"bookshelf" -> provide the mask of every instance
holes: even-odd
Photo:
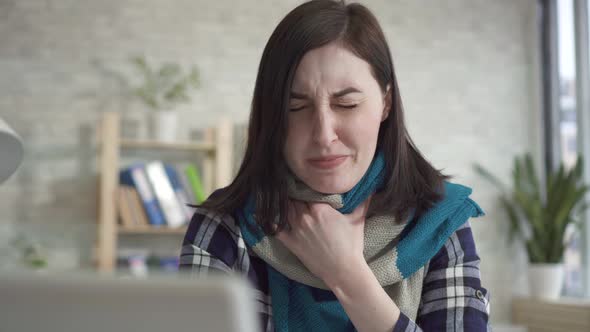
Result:
[[[175,235],[182,236],[186,230],[186,226],[178,228],[160,227],[124,227],[119,224],[115,198],[115,193],[119,183],[120,157],[127,149],[170,150],[184,151],[188,153],[203,153],[203,162],[201,172],[203,186],[207,195],[211,193],[214,188],[224,187],[230,183],[232,178],[232,161],[233,125],[229,119],[222,119],[215,128],[207,128],[202,142],[177,142],[171,143],[152,140],[135,140],[121,137],[120,126],[121,119],[119,113],[113,112],[105,112],[102,116],[97,132],[99,160],[99,204],[96,249],[96,267],[99,272],[112,272],[116,269],[117,248],[120,235]]]
[[[187,229],[187,227],[172,228],[168,227],[163,228],[147,227],[133,227],[135,228],[121,227],[120,224],[116,231],[120,234],[175,234],[184,235]]]

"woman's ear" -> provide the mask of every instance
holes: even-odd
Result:
[[[391,93],[391,84],[388,84],[384,97],[383,105],[384,105],[381,122],[382,122],[387,119],[391,109],[392,100]]]

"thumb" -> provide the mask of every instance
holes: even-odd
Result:
[[[352,214],[354,219],[354,220],[363,221],[365,220],[365,217],[369,207],[370,206],[371,196],[363,202],[358,206],[355,209]]]
[[[357,210],[363,215],[365,215],[368,210],[372,199],[372,195],[371,195],[356,208],[355,213]]]

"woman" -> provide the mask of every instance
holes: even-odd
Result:
[[[181,271],[201,274],[216,271],[242,274],[257,290],[262,323],[266,331],[423,331],[487,330],[489,310],[488,293],[480,284],[479,263],[468,219],[483,215],[483,211],[469,197],[471,189],[451,182],[422,157],[412,142],[405,127],[401,100],[388,45],[376,18],[362,5],[323,0],[315,0],[299,5],[281,21],[271,36],[262,55],[253,98],[245,157],[232,184],[215,192],[197,209],[184,239],[181,257]]]

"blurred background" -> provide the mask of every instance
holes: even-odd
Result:
[[[119,174],[143,163],[174,166],[179,181],[170,180],[170,187],[191,201],[230,181],[240,162],[256,73],[264,45],[277,23],[301,1],[106,0],[102,1],[39,0],[0,0],[0,117],[20,136],[25,151],[21,167],[0,186],[0,271],[20,270],[79,271],[119,270],[143,276],[153,271],[173,273],[180,247],[186,218],[164,227],[129,217],[137,206],[143,207],[141,191],[128,194],[119,190]],[[564,0],[543,1],[531,0],[371,0],[360,1],[377,15],[390,45],[402,94],[409,131],[419,149],[438,168],[474,190],[473,197],[484,209],[487,216],[471,221],[480,257],[483,285],[491,291],[491,318],[498,331],[518,331],[528,323],[517,312],[516,300],[531,297],[527,251],[522,241],[509,241],[511,222],[500,200],[501,192],[474,168],[475,163],[490,171],[509,188],[513,183],[514,158],[529,153],[539,176],[556,169],[561,163],[570,170],[579,154],[590,158],[588,92],[588,1]],[[556,306],[573,297],[588,323],[589,309],[582,299],[588,295],[590,235],[582,212],[580,228],[568,227],[563,280],[559,285],[560,299],[547,300]],[[156,184],[164,173],[146,173]],[[140,205],[121,205],[126,198]],[[586,165],[581,178],[590,179]],[[168,192],[153,194],[166,200]],[[9,157],[0,150],[0,161]]]

